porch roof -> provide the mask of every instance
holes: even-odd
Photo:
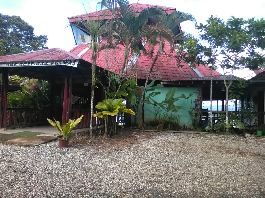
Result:
[[[0,56],[0,67],[21,67],[40,66],[55,66],[59,65],[76,67],[79,60],[78,56],[75,55],[63,50],[56,48],[51,48],[53,49],[48,49],[40,50],[32,52],[15,54],[10,55]]]
[[[53,48],[51,49],[46,49],[25,53],[14,54],[10,55],[0,56],[0,69],[8,68],[8,73],[11,75],[15,75],[26,76],[32,78],[42,79],[46,80],[53,79],[57,81],[63,81],[64,77],[68,75],[72,75],[72,76],[77,82],[86,80],[90,74],[90,66],[89,68],[90,63],[84,61],[74,54],[57,48]]]

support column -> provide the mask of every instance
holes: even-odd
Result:
[[[55,84],[54,80],[50,80],[49,82],[50,86],[50,93],[49,97],[50,103],[50,111],[49,113],[51,118],[55,118]]]
[[[71,110],[71,102],[72,88],[72,84],[71,80],[72,81],[71,77],[65,77],[64,82],[64,93],[63,104],[62,119],[62,123],[64,124],[69,121]]]
[[[263,124],[265,124],[265,90],[263,90]]]
[[[225,111],[224,102],[223,98],[222,101],[222,111]]]
[[[7,111],[8,103],[7,99],[8,85],[8,72],[7,68],[4,68],[2,72],[2,81],[1,98],[1,128],[6,128],[7,126]]]

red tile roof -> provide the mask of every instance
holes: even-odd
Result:
[[[110,19],[114,17],[112,12],[109,10],[102,10],[98,11],[86,14],[70,17],[68,18],[70,23],[87,20],[97,20]],[[129,6],[132,12],[139,13],[145,9],[153,7],[156,8],[160,8],[166,12],[168,14],[172,13],[172,12],[176,11],[176,8],[173,8],[161,6],[147,4],[143,4],[135,3],[134,4],[130,4]]]
[[[97,57],[97,60],[96,65],[102,68],[115,73],[118,74],[119,74],[122,67],[123,62],[123,58],[124,46],[122,45],[117,45],[115,49],[105,49],[100,51]],[[80,44],[71,50],[70,53],[77,55],[80,58],[88,62],[92,63],[92,59],[91,58],[92,54],[92,50],[90,50],[88,45],[86,44]]]
[[[32,52],[15,54],[10,55],[0,56],[0,64],[3,63],[21,62],[25,62],[44,61],[58,61],[71,60],[75,60],[79,58],[75,55],[63,50],[56,48],[51,48],[53,49],[48,49],[40,50]]]
[[[196,71],[187,64],[188,63],[181,62],[176,59],[177,56],[175,51],[171,51],[169,43],[165,43],[164,48],[164,52],[159,55],[151,73],[150,74],[150,69],[152,62],[153,58],[150,54],[140,54],[134,67],[127,69],[126,74],[129,75],[137,75],[137,79],[145,79],[149,76],[149,79],[166,81],[189,80],[199,80],[206,79],[211,75],[217,77],[221,75],[219,73],[207,67],[199,64]],[[17,54],[12,55],[0,56],[0,65],[8,63],[32,62],[59,61],[66,61],[68,60],[73,61],[81,59],[91,63],[92,62],[91,58],[92,52],[88,45],[89,44],[82,44],[77,46],[69,52],[59,49],[49,49],[41,50],[33,52]],[[122,68],[124,59],[124,46],[120,44],[114,48],[101,50],[98,55],[97,60],[97,66],[115,73],[119,74]],[[154,54],[156,54],[158,49],[158,45],[154,47]],[[150,52],[150,49],[146,43],[145,49]]]
[[[158,56],[158,58],[153,68],[153,70],[150,75],[150,70],[153,58],[155,58],[147,54],[140,54],[134,68],[127,69],[127,74],[132,75],[137,75],[137,79],[145,79],[149,76],[149,79],[166,81],[189,80],[207,79],[207,77],[212,76],[221,76],[218,72],[213,70],[206,66],[202,65],[198,65],[196,73],[188,64],[183,62],[176,59],[177,56],[175,51],[171,51],[169,43],[165,43],[164,52]],[[114,49],[105,49],[100,51],[98,55],[96,64],[100,67],[118,74],[120,73],[123,63],[124,46],[119,45]],[[91,51],[87,44],[81,44],[70,51],[76,55],[79,54],[82,59],[91,63]],[[156,54],[158,49],[158,44],[154,49],[154,54]],[[147,52],[149,47],[145,46],[147,50]]]

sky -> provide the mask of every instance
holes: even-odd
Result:
[[[40,35],[40,34],[48,36],[47,46],[50,48],[60,48],[66,50],[70,50],[75,45],[71,29],[68,22],[68,17],[74,16],[87,13],[101,9],[97,4],[98,0],[0,0],[0,13],[10,15],[14,15],[19,16],[30,25],[34,27],[35,34]],[[241,17],[246,19],[254,17],[259,18],[265,17],[265,0],[163,0],[130,0],[130,3],[139,3],[159,5],[176,8],[179,11],[191,13],[199,23],[204,22],[212,15],[225,19],[229,18],[230,16]],[[182,25],[182,30],[192,34],[195,32],[194,24],[190,22],[184,22]]]

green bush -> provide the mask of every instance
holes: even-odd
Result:
[[[244,130],[245,128],[245,126],[243,122],[241,121],[240,116],[239,114],[234,113],[230,113],[229,116],[229,122],[227,126],[225,119],[225,115],[220,115],[217,122],[213,124],[213,127],[211,131],[210,122],[208,125],[205,129],[206,131],[221,132],[221,133],[226,132],[226,130],[227,128],[229,132],[239,132]]]

